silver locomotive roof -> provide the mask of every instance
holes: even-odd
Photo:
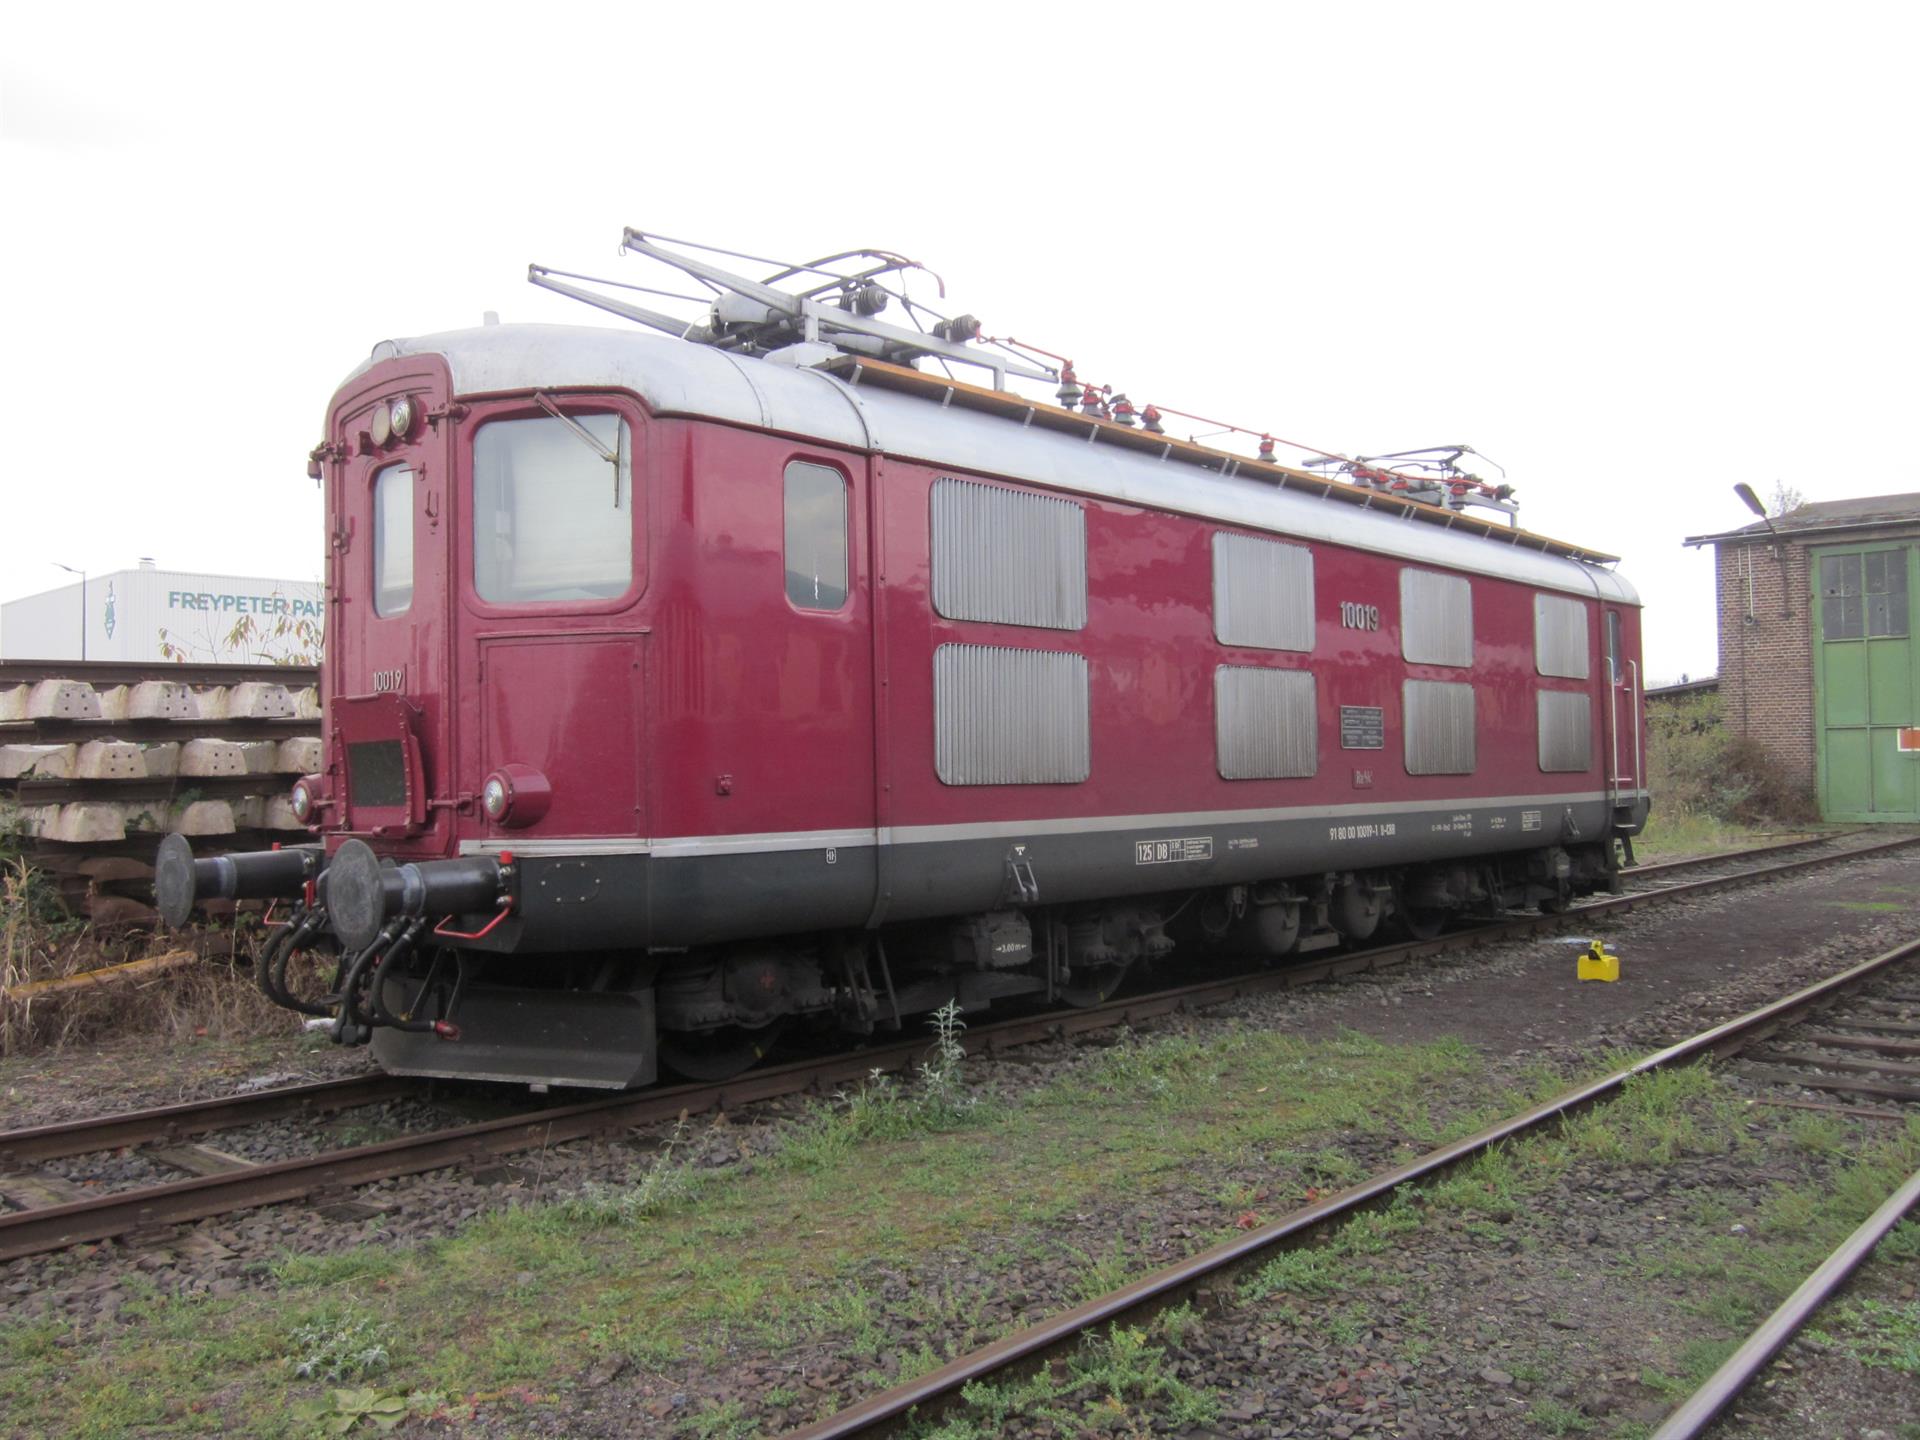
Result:
[[[1420,523],[1410,511],[1366,508],[1327,497],[1323,488],[1276,488],[1274,470],[1247,462],[1230,475],[1195,459],[1192,447],[1169,445],[1159,452],[1090,443],[1088,437],[872,385],[857,384],[811,366],[822,357],[802,352],[782,359],[751,358],[638,330],[543,324],[496,325],[383,341],[342,387],[385,359],[432,354],[445,357],[456,396],[468,398],[543,389],[611,388],[632,391],[656,414],[694,417],[798,436],[817,442],[1185,514],[1293,538],[1336,544],[1403,559],[1636,606],[1639,594],[1623,576],[1599,564],[1528,546],[1519,532],[1491,532]]]

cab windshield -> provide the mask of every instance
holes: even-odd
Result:
[[[617,599],[629,589],[633,576],[631,441],[628,423],[613,414],[587,414],[492,421],[475,431],[473,458],[474,586],[481,600],[514,606]]]

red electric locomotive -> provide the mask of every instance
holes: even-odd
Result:
[[[265,988],[398,1072],[616,1088],[737,1068],[792,1019],[866,1033],[957,1000],[969,1011],[1012,996],[1090,1003],[1176,944],[1271,956],[1367,938],[1386,920],[1423,934],[1453,915],[1566,901],[1607,883],[1645,815],[1637,596],[1603,556],[1516,529],[1507,492],[1451,467],[1315,456],[1335,476],[1232,454],[1165,435],[1164,411],[1083,387],[1070,370],[910,301],[899,258],[866,251],[753,279],[630,230],[627,248],[674,264],[716,293],[708,316],[692,326],[536,268],[535,281],[661,330],[502,325],[382,343],[335,395],[311,472],[326,486],[327,550],[326,769],[295,787],[316,845],[195,861],[177,836],[164,845],[156,886],[167,918],[182,923],[198,896],[285,896],[296,903],[260,966]],[[312,946],[338,952],[332,993],[308,998],[287,984],[287,958]],[[1009,390],[1017,377],[1048,382],[1059,404]],[[955,363],[986,367],[990,385],[953,379]],[[876,318],[896,301],[924,330]]]

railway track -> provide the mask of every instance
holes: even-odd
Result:
[[[1173,1264],[955,1359],[942,1367],[789,1433],[788,1440],[847,1440],[890,1433],[909,1417],[925,1421],[959,1399],[966,1387],[1018,1374],[1061,1354],[1104,1325],[1138,1325],[1160,1310],[1182,1302],[1201,1287],[1265,1261],[1281,1250],[1312,1242],[1346,1219],[1506,1142],[1550,1129],[1564,1118],[1615,1097],[1636,1076],[1709,1059],[1733,1060],[1748,1069],[1756,1048],[1784,1031],[1808,1045],[1826,1030],[1804,1034],[1795,1029],[1817,1013],[1821,1027],[1890,1032],[1894,1038],[1920,1034],[1920,1024],[1885,1019],[1885,1006],[1920,1015],[1920,994],[1910,1001],[1862,999],[1860,988],[1895,974],[1920,977],[1920,941],[1913,940],[1484,1130]],[[1698,1435],[1912,1205],[1920,1198],[1920,1176],[1915,1176],[1882,1206],[1697,1394],[1678,1408],[1652,1440],[1689,1440]],[[1846,1086],[1857,1095],[1887,1097],[1891,1087],[1854,1076],[1829,1081],[1814,1060],[1802,1059],[1806,1068],[1777,1076],[1772,1066],[1761,1066],[1758,1078],[1792,1087]],[[1866,1111],[1902,1120],[1920,1112],[1920,1087],[1904,1085],[1899,1095],[1911,1111]]]
[[[805,1059],[752,1071],[733,1080],[615,1093],[381,1142],[255,1165],[192,1141],[194,1137],[290,1115],[329,1113],[421,1092],[424,1082],[378,1076],[312,1084],[0,1134],[0,1165],[12,1166],[132,1146],[161,1147],[165,1164],[195,1172],[187,1179],[100,1195],[77,1195],[67,1182],[30,1172],[0,1177],[0,1193],[19,1209],[0,1215],[0,1261],[260,1206],[337,1193],[358,1185],[462,1164],[485,1165],[516,1153],[670,1121],[683,1113],[703,1113],[803,1093],[826,1093],[880,1070],[905,1070],[925,1055],[928,1041],[920,1037],[821,1059]],[[1920,845],[1920,835],[1855,845],[1803,840],[1750,852],[1771,858],[1759,867],[1600,898],[1560,914],[1515,916],[1492,925],[1118,999],[1100,1006],[977,1024],[964,1038],[969,1053],[984,1053],[1126,1026],[1463,949],[1584,927],[1593,919]],[[1633,884],[1709,866],[1736,866],[1747,856],[1736,853],[1627,871]],[[1782,859],[1785,854],[1821,845],[1822,853]]]

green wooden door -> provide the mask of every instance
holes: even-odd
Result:
[[[1920,669],[1915,663],[1912,600],[1917,590],[1914,549],[1909,546],[1815,549],[1813,623],[1818,776],[1822,814],[1830,820],[1920,821],[1920,754],[1898,751],[1899,728],[1920,724],[1915,685]]]

